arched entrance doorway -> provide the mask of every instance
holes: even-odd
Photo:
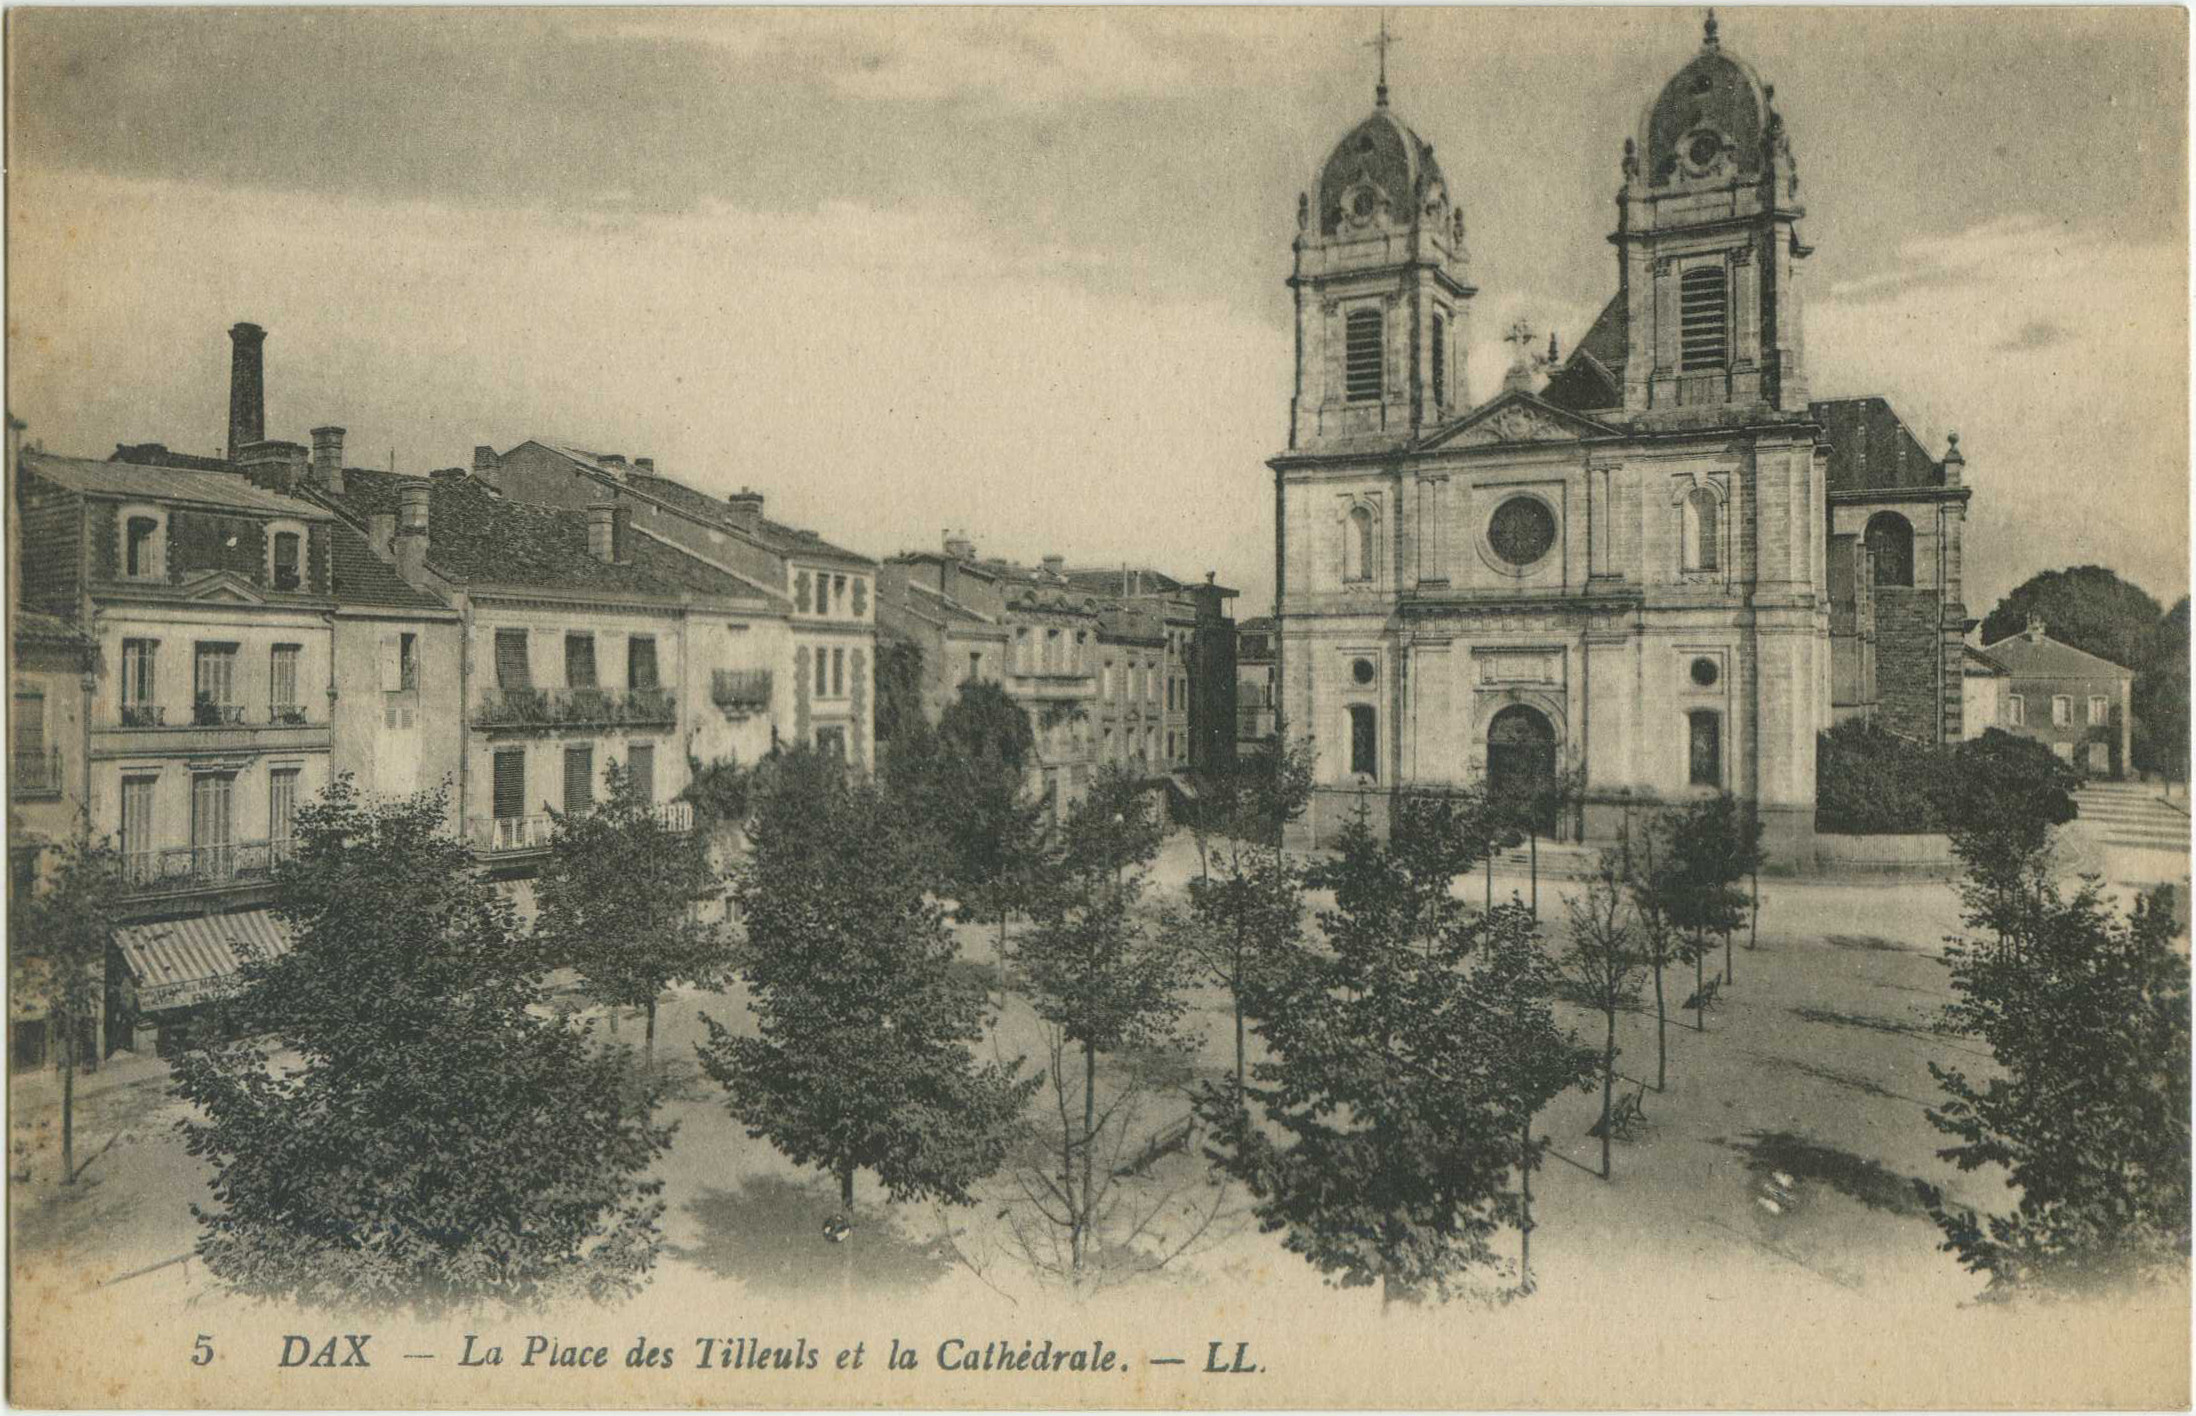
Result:
[[[1489,724],[1487,766],[1490,791],[1498,798],[1530,802],[1540,835],[1556,835],[1557,813],[1553,789],[1556,778],[1556,744],[1554,728],[1539,710],[1519,703],[1498,712]]]

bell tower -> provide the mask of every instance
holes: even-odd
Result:
[[[1628,338],[1623,407],[1630,414],[1670,415],[1678,421],[1769,415],[1806,416],[1809,403],[1803,355],[1800,265],[1811,250],[1799,236],[1798,177],[1788,135],[1773,105],[1774,93],[1747,64],[1722,50],[1713,10],[1705,20],[1702,46],[1645,110],[1636,139],[1626,139],[1617,231],[1609,238],[1618,247]]]
[[[1290,451],[1338,451],[1394,444],[1454,418],[1470,405],[1465,365],[1471,297],[1463,219],[1433,152],[1390,108],[1385,69],[1388,36],[1382,23],[1380,77],[1373,111],[1344,137],[1323,164],[1314,189],[1299,196],[1292,276],[1296,319],[1296,376],[1291,408]]]

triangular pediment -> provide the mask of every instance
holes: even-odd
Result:
[[[1524,390],[1511,390],[1481,406],[1426,440],[1425,447],[1505,446],[1577,442],[1588,439],[1620,435],[1620,430],[1549,403]]]
[[[213,571],[185,582],[180,589],[185,598],[196,601],[260,604],[265,603],[264,598],[249,581],[231,571]]]

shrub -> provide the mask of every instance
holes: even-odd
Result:
[[[1865,835],[1939,832],[1946,828],[1940,800],[1949,771],[1948,753],[1939,748],[1904,738],[1857,719],[1818,735],[1816,829],[1827,833]]]

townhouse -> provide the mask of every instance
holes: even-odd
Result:
[[[2133,671],[2049,637],[2043,620],[2032,617],[2024,631],[1983,646],[1981,656],[2004,671],[1998,683],[1999,715],[1996,727],[2043,742],[2063,760],[2094,776],[2124,777],[2130,773]]]
[[[638,543],[670,549],[745,587],[748,598],[723,636],[708,635],[696,664],[715,702],[728,711],[745,704],[754,723],[774,725],[773,736],[725,739],[725,752],[750,762],[782,739],[841,754],[860,767],[875,765],[876,561],[764,515],[765,494],[744,488],[719,499],[658,470],[653,458],[587,450],[565,442],[535,438],[500,453],[488,445],[475,448],[472,474],[512,501],[552,508],[611,508]]]

